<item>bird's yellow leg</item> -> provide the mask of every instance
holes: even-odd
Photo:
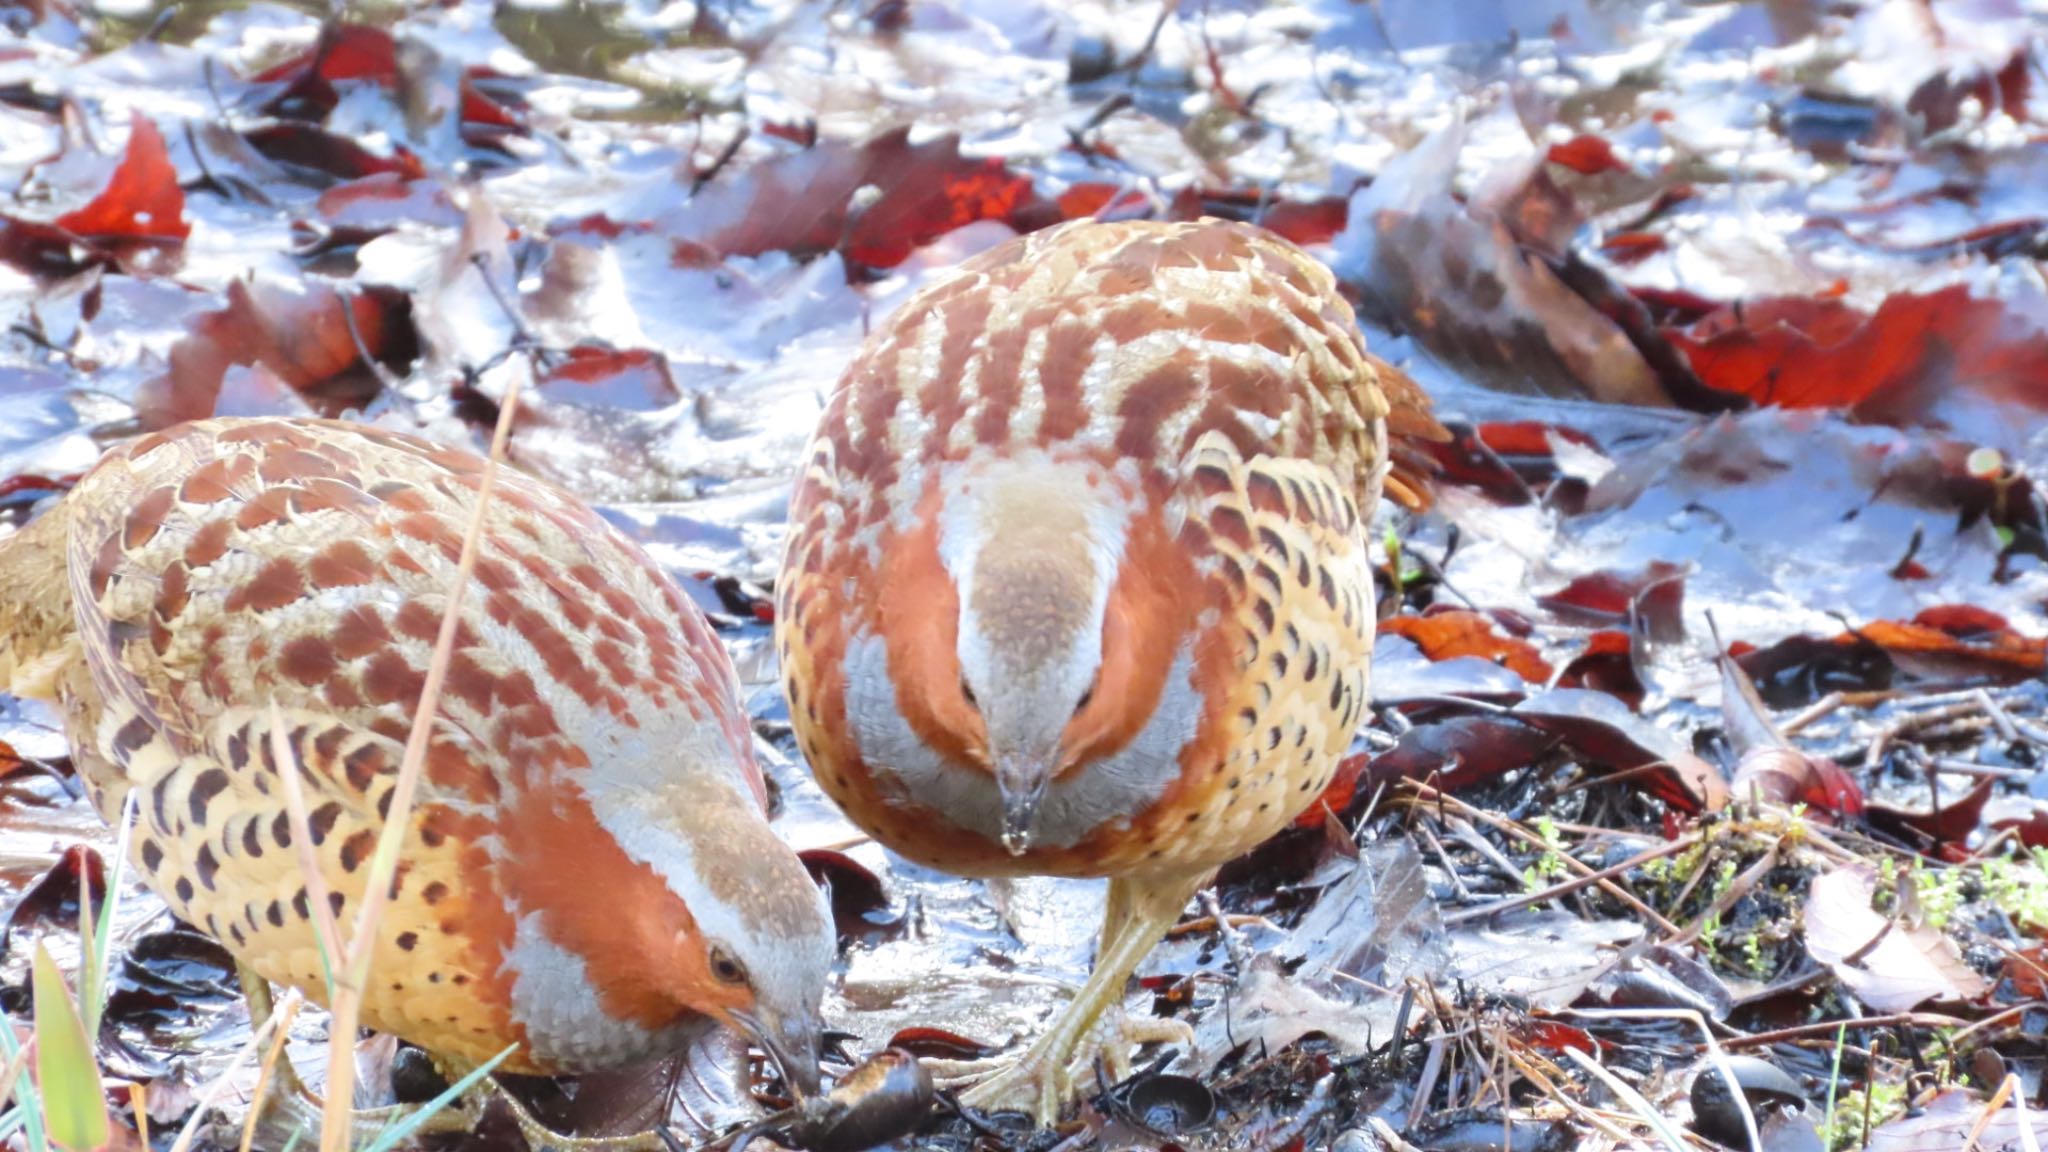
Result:
[[[1211,874],[1162,880],[1119,878],[1111,880],[1101,949],[1089,979],[1048,1030],[1022,1057],[962,1096],[964,1104],[987,1109],[1023,1107],[1042,1126],[1053,1126],[1076,1090],[1076,1063],[1084,1076],[1098,1054],[1106,1058],[1114,1078],[1129,1073],[1128,1049],[1135,1043],[1190,1039],[1188,1027],[1178,1022],[1127,1019],[1116,1011],[1108,1036],[1097,1027],[1105,1013],[1119,1005],[1131,974],[1178,920],[1191,896],[1209,881]]]
[[[300,1080],[288,1056],[281,1052],[268,1078],[263,1100],[252,1101],[251,1107],[264,1113],[259,1122],[270,1125],[269,1133],[285,1140],[297,1132],[302,1142],[318,1134],[323,1120],[323,1101]],[[252,1029],[261,1027],[275,1012],[274,992],[268,981],[246,965],[237,964],[238,976],[249,1011]],[[471,1129],[494,1086],[488,1082],[471,1091],[464,1110],[449,1109],[427,1121],[420,1131],[428,1133]],[[368,1141],[404,1115],[402,1105],[354,1111],[351,1115],[352,1144]],[[516,1116],[523,1121],[531,1118],[513,1101]],[[450,1082],[460,1078],[461,1070]]]

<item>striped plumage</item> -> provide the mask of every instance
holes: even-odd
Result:
[[[1190,224],[1078,222],[1004,243],[913,298],[872,334],[829,401],[794,498],[777,625],[785,681],[800,743],[820,783],[863,828],[909,859],[968,875],[1111,876],[1111,911],[1095,981],[1013,1078],[981,1098],[1023,1088],[1043,1115],[1067,1087],[1058,1073],[1081,1033],[1212,870],[1292,821],[1325,785],[1364,714],[1375,602],[1365,531],[1390,469],[1388,427],[1424,438],[1440,431],[1415,387],[1369,356],[1328,271],[1294,246],[1251,226],[1207,221]]]
[[[822,896],[766,822],[764,788],[726,654],[699,611],[657,566],[584,504],[506,469],[495,486],[418,797],[377,949],[363,1020],[458,1062],[479,1062],[518,1042],[506,1070],[573,1074],[671,1054],[714,1020],[741,1028],[793,1058],[792,1075],[815,1084],[819,1005],[834,947]],[[352,924],[477,495],[483,461],[415,438],[337,422],[219,419],[180,426],[113,450],[52,510],[0,546],[0,687],[60,698],[81,775],[110,821],[136,795],[135,858],[152,889],[263,977],[322,996],[323,982],[307,894],[269,741],[271,704],[281,710],[306,791],[312,835],[335,908]]]

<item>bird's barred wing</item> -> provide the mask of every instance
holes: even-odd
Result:
[[[323,720],[342,735],[304,734],[318,781],[362,811],[375,810],[411,726],[477,494],[483,462],[468,454],[381,430],[324,422],[208,421],[143,439],[112,456],[75,491],[70,567],[82,638],[98,692],[143,733],[158,732],[181,754],[244,755],[270,705]],[[615,749],[684,748],[708,730],[732,751],[699,758],[688,770],[722,774],[759,796],[762,788],[725,653],[701,616],[655,565],[584,506],[506,469],[486,511],[485,540],[463,608],[427,763],[425,795],[458,808],[494,803],[503,791],[534,789]],[[356,741],[375,750],[330,756]]]

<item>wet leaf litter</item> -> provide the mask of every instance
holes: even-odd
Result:
[[[1754,1122],[1765,1147],[2013,1147],[2042,1107],[2043,828],[2048,519],[2033,478],[2044,467],[2041,12],[2022,3],[1432,4],[997,4],[448,6],[327,21],[283,5],[23,9],[0,84],[13,196],[0,231],[0,512],[16,523],[119,437],[203,413],[346,415],[478,447],[514,372],[537,378],[512,435],[513,462],[597,502],[711,613],[739,666],[791,840],[832,888],[843,966],[831,1002],[847,1065],[890,1045],[984,1049],[1033,1036],[1087,969],[1100,898],[1089,884],[1027,880],[1002,893],[902,863],[861,840],[804,777],[767,642],[785,491],[824,394],[867,330],[923,283],[1010,235],[1078,216],[1258,219],[1326,260],[1358,299],[1371,348],[1423,382],[1458,435],[1437,448],[1438,500],[1382,553],[1374,719],[1323,805],[1233,867],[1142,969],[1129,1004],[1194,1025],[1193,1052],[1161,1051],[1057,1139],[1077,1147],[1611,1147],[1670,1126],[1741,1148]],[[100,1049],[107,1076],[142,1086],[157,1140],[246,1039],[229,969],[136,889],[113,932],[123,952]],[[25,1010],[35,942],[75,963],[77,911],[113,841],[74,797],[49,715],[4,702],[1,850],[13,902],[0,1003]],[[917,1126],[912,1143],[999,1149],[1055,1140],[950,1108],[877,1074],[874,1101],[759,1134],[823,1150]],[[694,1144],[761,1115],[688,1069],[653,1089]],[[601,1132],[650,1090],[597,1084],[525,1088]],[[312,1013],[292,1052],[318,1078]]]

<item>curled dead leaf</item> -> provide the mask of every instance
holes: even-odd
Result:
[[[1828,965],[1845,987],[1873,1011],[1906,1012],[1930,1000],[1968,1001],[1984,994],[1989,984],[1964,961],[1954,942],[1935,928],[1889,920],[1871,907],[1878,880],[1874,868],[1854,863],[1817,877],[1811,885],[1804,912],[1804,927],[1808,951],[1819,961]]]

